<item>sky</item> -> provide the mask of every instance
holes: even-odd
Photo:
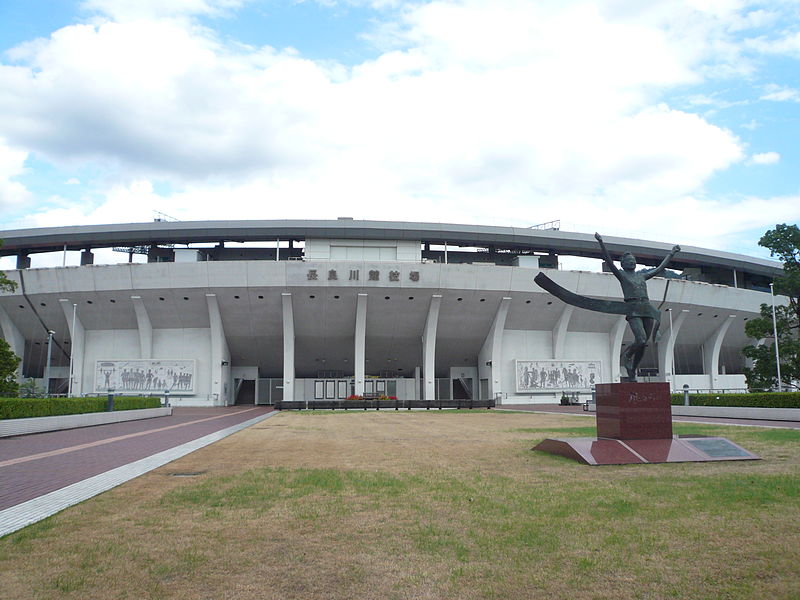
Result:
[[[523,227],[558,220],[563,230],[686,244],[769,258],[757,239],[776,224],[800,222],[800,0],[432,0],[1,0],[0,5],[0,231],[30,227],[152,221],[159,213],[178,220],[336,218],[463,223]],[[14,268],[9,257],[0,268]]]

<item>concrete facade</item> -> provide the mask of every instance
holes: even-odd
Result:
[[[257,402],[283,397],[312,401],[321,394],[388,394],[405,398],[496,397],[507,403],[554,402],[564,391],[588,394],[588,386],[518,391],[517,361],[599,362],[599,379],[609,382],[619,377],[619,353],[632,338],[622,317],[574,309],[543,291],[532,280],[539,271],[535,254],[521,256],[527,260],[487,262],[486,255],[500,255],[486,227],[488,253],[474,252],[471,264],[456,247],[450,250],[460,261],[454,264],[431,259],[424,238],[410,240],[397,229],[383,228],[384,239],[360,241],[342,237],[338,222],[333,221],[329,238],[304,240],[306,248],[280,249],[279,260],[221,260],[160,262],[8,270],[7,275],[19,284],[15,293],[0,295],[2,334],[24,359],[22,376],[41,378],[47,328],[55,331],[52,365],[60,375],[71,366],[73,394],[102,393],[99,375],[104,360],[110,369],[119,368],[115,361],[194,361],[192,390],[172,388],[170,402],[175,405],[228,405],[249,395]],[[687,383],[694,389],[744,388],[742,347],[750,342],[743,333],[745,320],[758,316],[760,305],[770,299],[763,291],[695,281],[655,278],[649,282],[650,297],[657,306],[663,299],[662,338],[643,360],[646,379],[670,382],[675,390]],[[565,288],[594,298],[621,299],[620,287],[612,274],[547,269],[548,275]],[[748,257],[727,258],[741,271]],[[204,254],[190,249],[179,254],[195,260]],[[764,260],[755,265],[763,278]]]

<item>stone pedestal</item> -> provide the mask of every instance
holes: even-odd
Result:
[[[700,462],[726,460],[752,460],[760,458],[725,438],[697,436],[673,436],[669,383],[660,382],[656,383],[632,383],[598,384],[596,388],[596,408],[597,438],[578,438],[546,439],[532,449],[567,457],[589,465],[601,465],[676,462]]]
[[[625,440],[652,439],[671,439],[673,434],[672,427],[669,383],[664,382],[654,383],[634,383],[600,384],[596,386],[596,411],[597,437]]]

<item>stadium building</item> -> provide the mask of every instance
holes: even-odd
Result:
[[[563,270],[564,256],[601,258],[593,235],[546,229],[339,219],[335,220],[157,222],[0,231],[1,256],[16,256],[16,268],[5,271],[18,285],[15,292],[0,295],[1,333],[22,360],[20,377],[38,379],[54,393],[105,394],[110,387],[118,393],[169,395],[175,405],[224,405],[236,403],[272,403],[281,399],[307,400],[386,395],[406,399],[497,398],[500,403],[552,403],[563,394],[587,394],[595,383],[619,380],[620,353],[632,338],[623,316],[597,313],[566,305],[537,286],[533,278],[541,269],[564,288],[592,298],[621,299],[620,286],[611,273]],[[744,389],[744,324],[770,301],[769,284],[781,271],[780,263],[741,255],[685,246],[670,264],[674,277],[649,280],[650,299],[662,310],[661,338],[647,353],[640,367],[641,379],[706,390]],[[606,245],[615,257],[629,249],[642,268],[656,266],[671,249],[671,244],[606,236]],[[31,268],[32,254],[81,251],[80,266]],[[122,264],[93,264],[95,251],[110,248],[124,251]]]

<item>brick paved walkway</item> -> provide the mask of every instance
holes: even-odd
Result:
[[[0,510],[13,506],[86,479],[183,444],[270,412],[271,407],[261,406],[249,407],[195,408],[174,408],[172,416],[0,439]]]

